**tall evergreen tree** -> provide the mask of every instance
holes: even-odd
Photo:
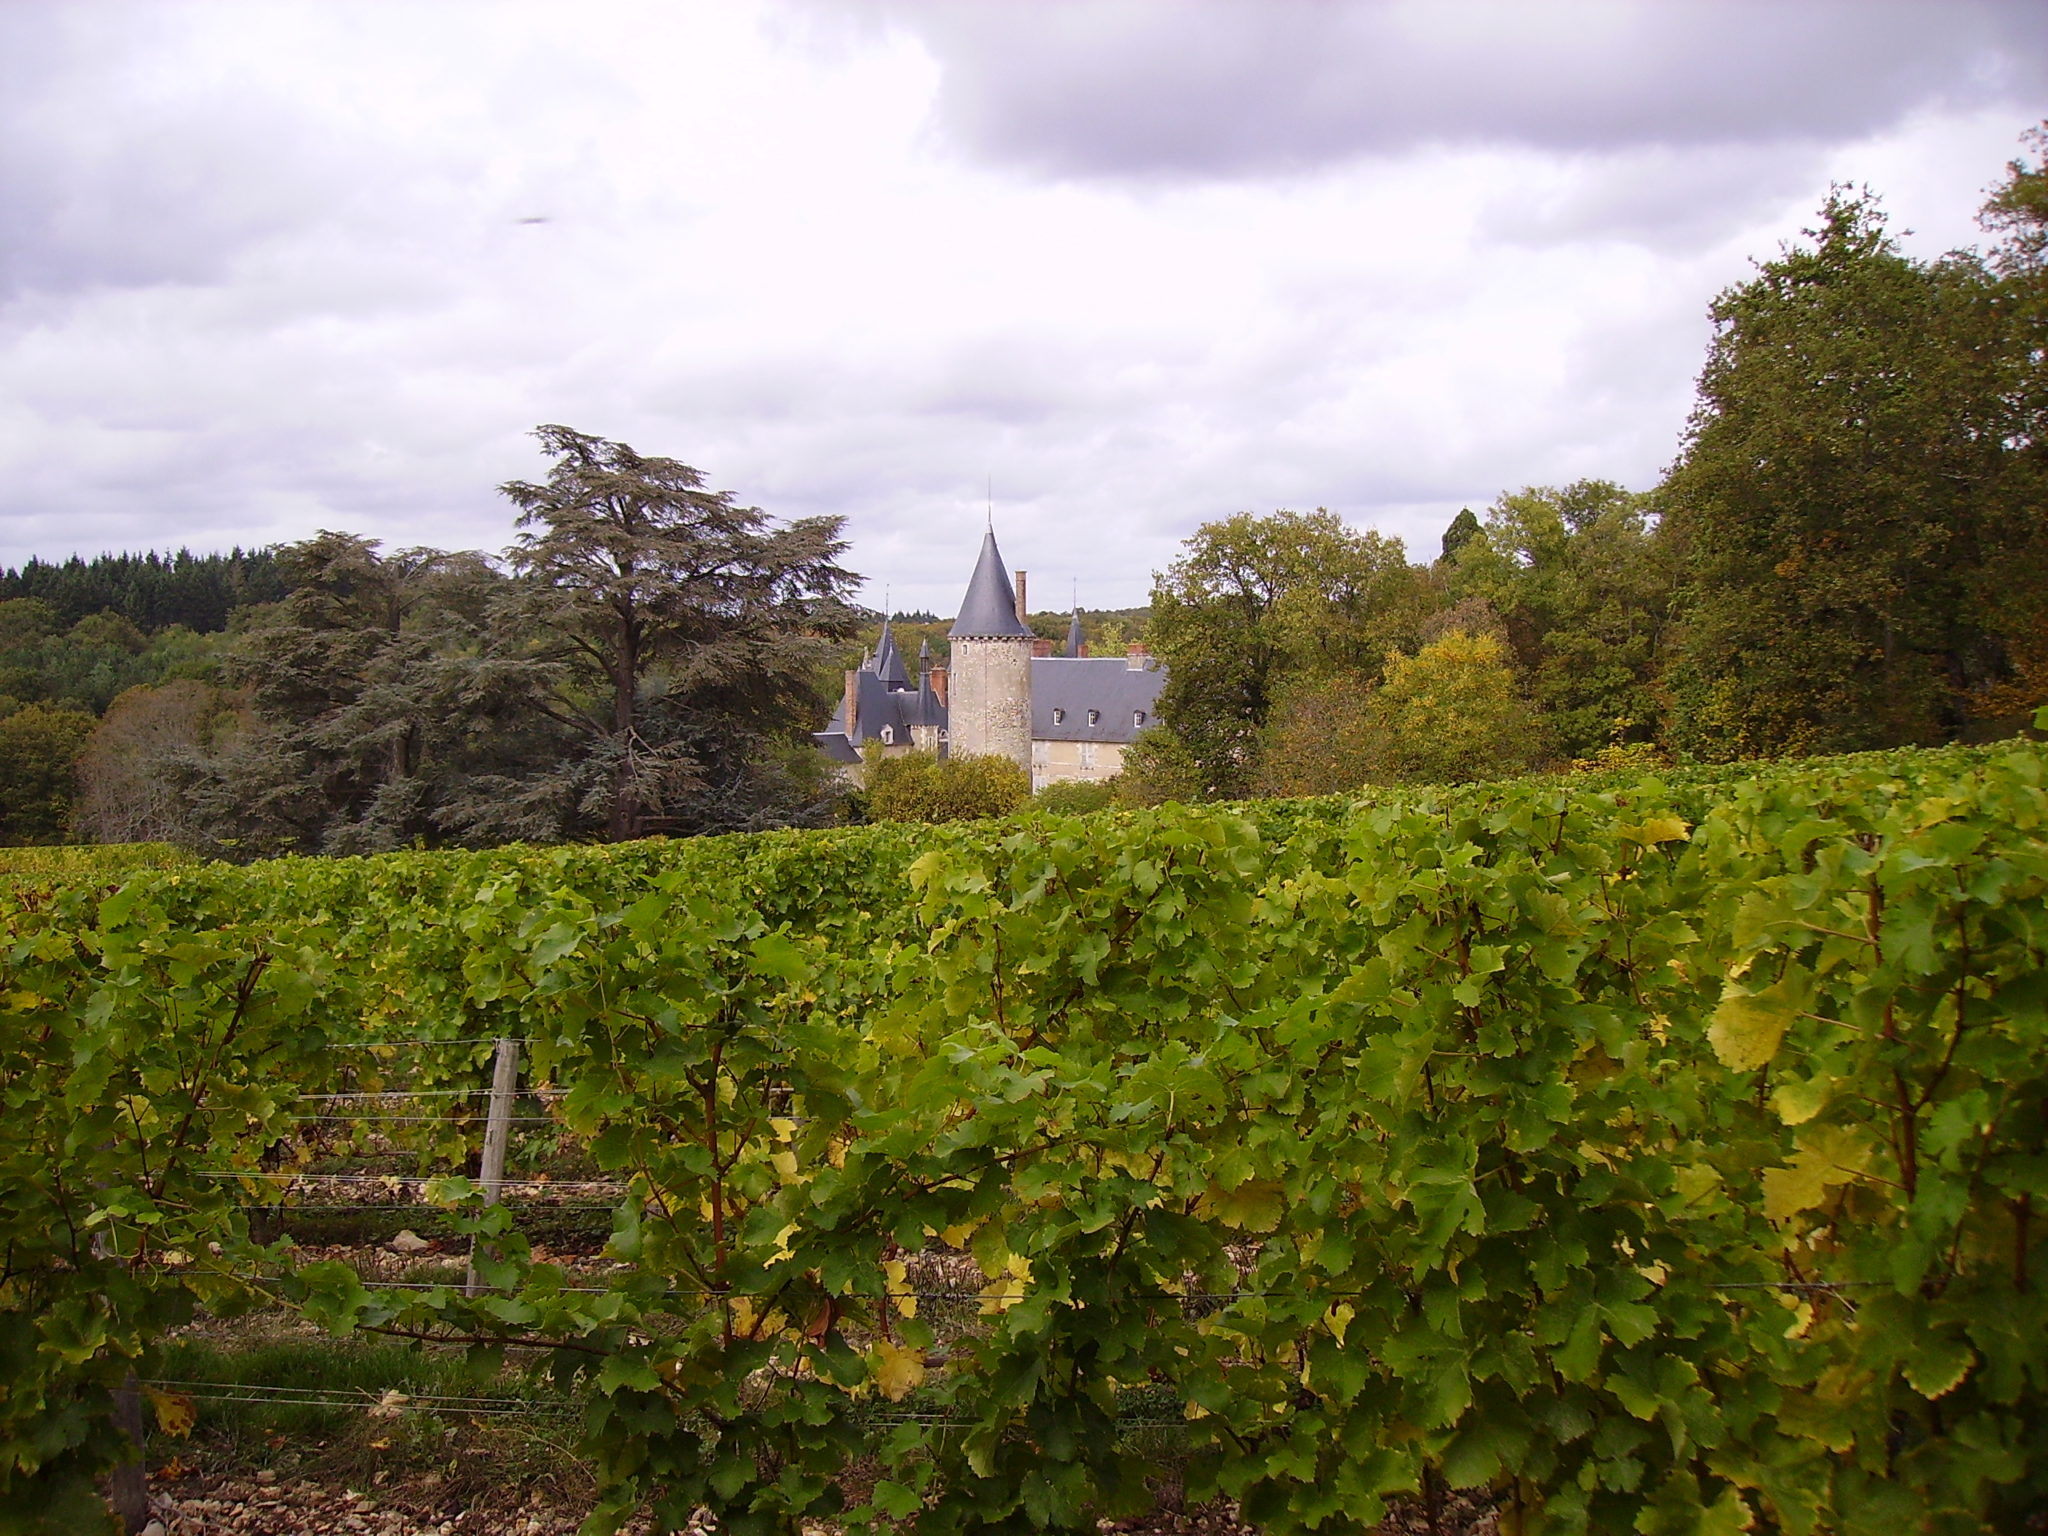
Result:
[[[520,584],[498,617],[498,664],[519,679],[533,707],[562,732],[565,746],[553,759],[475,786],[459,815],[477,834],[630,837],[723,829],[776,815],[776,762],[801,763],[779,750],[806,738],[820,705],[816,678],[859,619],[847,600],[857,578],[836,563],[846,548],[839,517],[810,517],[779,525],[726,492],[707,492],[701,472],[674,459],[642,455],[629,446],[552,424],[535,432],[554,464],[545,482],[512,481],[501,488],[520,511],[521,538],[507,556]]]
[[[213,822],[250,852],[371,851],[443,835],[442,813],[479,748],[477,657],[486,604],[505,582],[481,556],[416,548],[383,555],[376,541],[345,533],[324,532],[278,552],[292,592],[248,628],[230,664],[230,678],[243,687],[253,723],[217,763],[209,795]]]

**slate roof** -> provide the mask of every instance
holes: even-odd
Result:
[[[1017,619],[1014,584],[1004,564],[991,529],[986,533],[977,563],[957,617],[950,631],[950,638],[1033,638],[1033,632]]]
[[[900,652],[895,644],[890,620],[885,617],[872,669],[885,683],[898,687],[908,688],[910,683]]]
[[[1043,657],[1031,659],[1032,738],[1042,740],[1130,743],[1146,726],[1156,722],[1157,699],[1166,682],[1166,670],[1155,660],[1147,659],[1141,669],[1132,669],[1124,657],[1089,658]],[[1091,710],[1097,718],[1090,724]]]
[[[1080,611],[1077,606],[1073,611],[1065,648],[1060,655],[1069,658],[1080,658],[1083,652],[1084,640]]]
[[[856,672],[856,731],[847,744],[854,748],[871,739],[879,738],[885,725],[894,727],[894,744],[909,744],[911,725],[933,724],[943,728],[946,724],[946,711],[928,686],[917,688],[892,687],[872,670]],[[833,735],[846,738],[843,697],[825,731],[813,734],[820,738]]]

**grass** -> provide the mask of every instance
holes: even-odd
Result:
[[[281,1477],[365,1487],[398,1482],[429,1484],[459,1508],[472,1508],[522,1499],[539,1486],[555,1501],[588,1500],[596,1486],[574,1452],[580,1404],[536,1372],[505,1366],[500,1360],[373,1339],[336,1340],[313,1335],[194,1335],[170,1340],[153,1377],[157,1427],[150,1437],[148,1460],[233,1476],[268,1469]],[[161,1428],[182,1402],[195,1415],[187,1436],[171,1436]]]

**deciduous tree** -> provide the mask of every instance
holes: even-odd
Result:
[[[1204,796],[1243,796],[1255,782],[1261,737],[1281,690],[1290,681],[1342,672],[1376,678],[1390,650],[1413,639],[1430,601],[1426,574],[1410,566],[1400,540],[1350,529],[1336,515],[1320,510],[1310,515],[1283,510],[1267,516],[1243,514],[1203,525],[1185,544],[1186,553],[1155,578],[1148,637],[1170,672],[1159,710],[1194,768]]]
[[[94,717],[82,711],[36,703],[20,707],[0,720],[0,844],[61,842],[66,836],[75,792],[75,764],[94,726]]]
[[[1540,721],[1519,694],[1507,647],[1493,636],[1454,631],[1410,655],[1398,652],[1388,660],[1384,679],[1367,702],[1367,770],[1370,780],[1454,783],[1514,775],[1538,767],[1549,753]]]
[[[1460,601],[1481,600],[1500,622],[1533,704],[1548,724],[1555,748],[1569,756],[1588,755],[1617,742],[1651,740],[1657,733],[1660,711],[1654,686],[1670,598],[1668,563],[1654,537],[1647,499],[1606,480],[1583,480],[1561,488],[1529,487],[1502,496],[1488,509],[1484,524],[1462,543],[1448,576],[1449,592]]]
[[[1674,744],[1710,757],[1853,749],[1950,737],[1961,729],[1967,691],[2000,672],[2002,657],[1986,616],[1985,589],[2012,424],[2004,320],[1983,266],[1964,256],[1923,264],[1901,254],[1871,196],[1837,188],[1807,237],[1714,302],[1714,335],[1682,457],[1666,486],[1667,526],[1682,564],[1682,651],[1668,679]]]

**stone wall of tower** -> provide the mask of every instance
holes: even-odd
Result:
[[[1006,756],[1028,772],[1031,766],[1030,638],[965,638],[952,641],[948,712],[949,754],[956,757],[984,755]]]

